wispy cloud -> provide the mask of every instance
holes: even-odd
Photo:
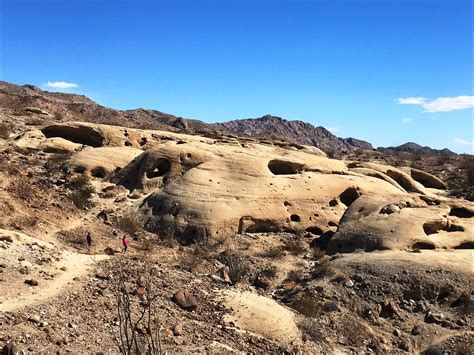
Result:
[[[398,102],[401,104],[410,104],[421,105],[425,103],[426,101],[426,99],[422,97],[411,97],[407,98],[398,98]]]
[[[407,124],[413,122],[414,120],[414,118],[410,117],[403,117],[401,120],[402,122]]]
[[[423,108],[428,112],[445,112],[449,111],[465,109],[470,108],[474,106],[474,96],[460,96],[456,97],[441,97],[434,100],[423,105]]]
[[[68,82],[62,81],[56,81],[54,82],[48,81],[44,86],[52,88],[67,89],[73,88],[77,88],[79,85],[75,83]]]
[[[468,145],[474,147],[474,142],[465,140],[466,139],[460,138],[455,138],[454,142],[457,144],[462,145]]]
[[[459,96],[455,97],[442,97],[431,100],[422,97],[418,97],[400,98],[397,99],[400,104],[410,104],[419,105],[423,107],[425,112],[447,112],[457,110],[467,109],[473,107],[474,107],[474,96]]]

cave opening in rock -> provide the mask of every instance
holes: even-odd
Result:
[[[474,217],[474,212],[471,211],[465,208],[452,208],[449,214],[450,216],[454,216],[460,218],[470,218]]]
[[[340,194],[339,198],[342,203],[348,207],[358,198],[361,196],[360,192],[354,187],[349,187],[344,191]]]
[[[154,163],[152,167],[152,169],[147,170],[146,175],[148,179],[150,179],[163,176],[167,174],[171,169],[171,163],[168,159],[164,158],[160,159],[157,159]]]
[[[275,175],[285,175],[296,174],[300,173],[303,169],[305,165],[298,163],[294,162],[275,159],[269,162],[268,165],[269,170]]]

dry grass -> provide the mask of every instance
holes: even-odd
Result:
[[[137,212],[129,211],[120,217],[117,222],[117,226],[122,230],[130,235],[135,235],[142,230],[142,226],[140,222],[138,213]]]
[[[45,164],[45,168],[50,171],[59,171],[68,160],[71,156],[71,153],[54,153],[56,154],[51,154]]]
[[[60,239],[68,245],[75,246],[73,247],[79,248],[83,248],[87,246],[86,240],[87,232],[83,227],[79,227],[73,229],[60,231],[59,234],[59,239]]]
[[[4,139],[8,139],[10,135],[12,132],[12,126],[9,124],[5,123],[1,123],[0,126],[0,138]]]
[[[240,255],[234,252],[235,253],[226,253],[225,258],[225,263],[227,267],[228,265],[229,271],[229,277],[233,285],[239,283],[242,279],[248,272],[248,266],[242,255]]]
[[[8,188],[8,191],[14,196],[23,200],[28,201],[32,199],[34,197],[35,193],[34,189],[29,181],[25,178],[21,177],[11,182]]]

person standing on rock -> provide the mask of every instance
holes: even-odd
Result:
[[[128,247],[129,241],[126,237],[127,236],[123,236],[122,240],[123,248],[122,253],[125,253],[127,251]]]

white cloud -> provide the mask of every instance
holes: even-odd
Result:
[[[464,145],[469,145],[474,147],[474,142],[465,140],[462,138],[455,138],[454,142],[457,144]]]
[[[409,117],[404,117],[400,120],[404,123],[410,123],[415,120],[413,119],[415,118]]]
[[[465,109],[470,108],[474,106],[474,96],[460,96],[456,97],[441,97],[427,103],[422,106],[428,112],[445,112],[449,111]]]
[[[401,104],[411,104],[418,105],[422,106],[425,110],[424,112],[449,112],[449,111],[466,109],[474,107],[474,96],[459,96],[455,97],[442,97],[431,100],[421,97],[402,98],[398,98],[398,102]]]
[[[73,88],[77,88],[78,86],[79,85],[75,83],[71,83],[62,81],[58,81],[54,82],[48,81],[44,86],[53,88],[68,89]]]
[[[426,99],[422,97],[411,97],[407,98],[398,98],[398,102],[401,104],[410,104],[421,105],[425,103],[426,101]]]

